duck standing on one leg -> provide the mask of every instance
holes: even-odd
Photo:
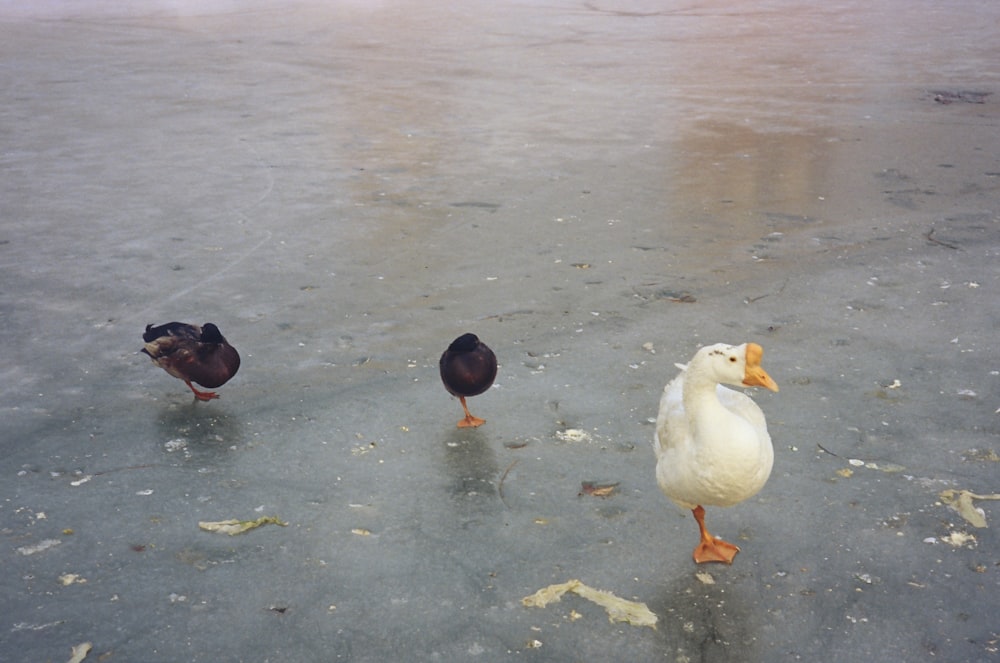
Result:
[[[731,562],[740,548],[710,535],[704,523],[704,506],[732,506],[753,496],[764,486],[771,472],[774,454],[764,415],[760,408],[745,394],[723,387],[720,383],[738,386],[760,386],[777,392],[779,387],[760,365],[763,349],[754,342],[736,346],[718,344],[701,348],[680,374],[665,387],[659,406],[654,443],[657,460],[657,481],[664,494],[678,505],[692,510],[701,532],[701,540],[693,554],[695,562]]]
[[[447,391],[453,395],[458,397],[465,412],[465,418],[457,423],[457,428],[478,427],[486,421],[470,414],[465,398],[478,395],[486,391],[493,384],[497,371],[497,360],[492,350],[471,333],[466,333],[454,340],[440,358],[439,365],[441,378]]]
[[[211,389],[221,386],[236,374],[240,365],[240,356],[222,335],[217,326],[211,323],[200,326],[177,322],[171,322],[158,326],[148,325],[143,335],[144,348],[140,351],[150,356],[153,362],[171,375],[184,381],[194,394],[197,400],[206,401],[219,398],[215,392],[197,390],[192,382]]]

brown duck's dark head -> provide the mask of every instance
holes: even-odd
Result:
[[[205,343],[221,344],[227,342],[216,325],[212,323],[205,323],[202,327],[200,342]]]

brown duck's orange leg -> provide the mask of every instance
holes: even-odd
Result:
[[[466,415],[465,419],[461,420],[457,423],[457,428],[474,427],[478,427],[485,423],[485,420],[473,416],[470,412],[466,404],[466,400],[464,396],[460,396],[460,401]]]
[[[191,389],[195,396],[197,400],[202,401],[207,401],[220,398],[216,392],[206,391],[200,391],[194,387],[190,381],[185,381],[185,384]]]
[[[718,562],[731,564],[734,557],[741,549],[737,546],[712,536],[707,529],[704,522],[704,508],[699,505],[692,511],[700,529],[701,540],[694,550],[693,556],[695,563]]]

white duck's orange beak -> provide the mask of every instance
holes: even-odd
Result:
[[[762,347],[755,343],[747,343],[745,358],[746,362],[745,374],[743,384],[747,386],[757,386],[764,387],[775,392],[779,392],[779,388],[777,384],[760,365],[763,352]]]

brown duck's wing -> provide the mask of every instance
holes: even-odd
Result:
[[[202,330],[200,326],[186,323],[176,322],[177,321],[155,326],[151,324],[146,326],[143,336],[143,341],[148,343],[161,338],[169,338],[184,339],[192,341],[199,341],[202,334]]]
[[[155,361],[159,364],[159,360],[170,359],[181,360],[184,354],[194,357],[197,341],[189,339],[167,335],[164,336],[152,337],[145,342],[142,351],[150,356]]]

